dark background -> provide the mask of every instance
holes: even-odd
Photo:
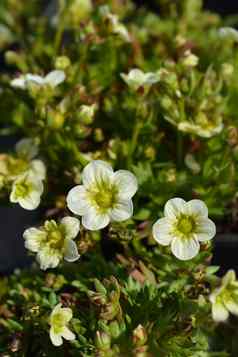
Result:
[[[238,13],[238,0],[204,0],[204,8],[212,10],[218,12],[223,15],[235,14]],[[145,5],[151,8],[152,8],[156,9],[156,5],[152,3],[155,1],[153,0],[135,0],[136,4],[141,5]]]

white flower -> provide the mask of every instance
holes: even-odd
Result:
[[[123,40],[126,42],[130,42],[131,41],[129,33],[125,26],[121,23],[119,21],[118,16],[110,13],[108,13],[106,17],[107,20],[109,20],[111,28],[111,32],[114,34],[119,36]]]
[[[58,225],[54,220],[46,221],[44,225],[38,229],[36,228],[30,228],[26,230],[23,235],[25,242],[25,247],[29,250],[37,254],[37,259],[40,264],[41,269],[45,270],[48,268],[55,268],[63,258],[69,262],[73,262],[80,258],[78,251],[76,243],[72,240],[78,235],[80,228],[80,224],[78,219],[73,217],[64,217]]]
[[[238,316],[238,282],[236,278],[235,272],[233,270],[229,270],[226,274],[222,279],[221,286],[213,291],[213,292],[210,296],[210,301],[212,304],[212,313],[213,319],[217,322],[226,321],[228,318],[230,313]]]
[[[198,254],[200,247],[200,242],[208,241],[214,237],[216,232],[215,224],[208,218],[208,210],[204,202],[196,199],[186,202],[180,198],[173,198],[166,203],[164,211],[165,217],[157,220],[153,227],[153,236],[158,243],[165,246],[171,245],[172,252],[179,260],[190,260]]]
[[[186,67],[195,67],[197,66],[199,62],[199,58],[196,55],[192,54],[190,50],[189,50],[185,52],[184,57],[182,60],[183,65]]]
[[[224,27],[219,29],[219,33],[220,37],[226,39],[230,39],[236,42],[238,42],[238,31],[235,29],[231,27]]]
[[[197,116],[192,122],[186,121],[178,123],[178,129],[184,132],[187,132],[193,134],[198,135],[205,138],[209,138],[220,133],[223,129],[224,126],[222,122],[222,118],[220,117],[219,117],[215,120],[209,120],[206,115],[207,114],[200,112]]]
[[[28,86],[32,84],[37,86],[40,87],[47,86],[47,85],[53,88],[57,86],[65,80],[65,75],[64,71],[59,70],[56,70],[52,71],[44,77],[38,75],[30,74],[23,75],[11,81],[11,86],[23,89],[27,89]]]
[[[127,74],[122,73],[121,76],[126,83],[127,83],[130,88],[136,91],[141,87],[145,87],[149,88],[152,84],[157,83],[159,80],[159,75],[160,74],[151,72],[145,73],[139,69],[133,69]]]
[[[88,164],[84,169],[82,173],[82,177],[83,185],[79,185],[70,190],[67,197],[67,204],[70,210],[74,213],[82,216],[82,223],[85,228],[91,230],[97,230],[106,227],[110,221],[123,221],[131,217],[133,213],[133,204],[131,199],[136,192],[138,187],[136,177],[130,172],[125,170],[121,170],[114,172],[112,168],[107,162],[96,160]]]
[[[38,178],[34,175],[29,172],[27,172],[17,177],[15,181],[13,183],[12,190],[10,196],[10,201],[14,203],[19,203],[19,205],[25,209],[29,210],[33,210],[37,208],[38,207],[40,203],[40,199],[43,192],[43,185],[42,180]]]
[[[72,318],[73,317],[72,310],[69,308],[64,308],[63,309],[62,304],[57,304],[51,313],[49,323],[51,327],[50,328],[50,337],[51,341],[54,346],[59,346],[63,344],[63,338],[70,341],[75,339],[76,337],[74,333],[68,328],[68,324]]]

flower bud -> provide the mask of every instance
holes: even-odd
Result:
[[[183,57],[182,64],[186,67],[196,67],[198,65],[199,59],[196,55],[192,54],[190,51],[186,51],[185,54],[184,59]]]
[[[57,57],[55,63],[55,68],[59,70],[63,70],[63,71],[71,65],[71,61],[70,60],[67,56],[59,56],[61,57]]]
[[[107,333],[98,331],[97,330],[96,335],[95,342],[96,346],[99,350],[106,351],[109,349],[110,349],[111,343],[111,339],[109,335]]]
[[[140,323],[133,332],[133,343],[136,347],[140,347],[145,345],[147,341],[147,334],[145,329]]]
[[[95,140],[97,142],[101,142],[105,139],[104,138],[103,132],[101,128],[96,128],[94,132]]]

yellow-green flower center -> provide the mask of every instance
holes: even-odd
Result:
[[[32,190],[32,184],[29,182],[25,180],[23,181],[17,182],[15,185],[15,193],[16,197],[21,198],[27,197]]]
[[[51,324],[53,327],[56,333],[60,333],[60,332],[65,325],[65,319],[64,315],[60,312],[57,312],[59,313],[55,313],[52,317],[51,320]]]
[[[57,223],[53,220],[49,221],[48,220],[45,224],[45,229],[47,233],[47,242],[46,242],[50,247],[51,248],[57,250],[62,250],[62,249],[64,245],[65,238],[65,234],[63,226],[57,225]]]
[[[94,184],[89,190],[89,199],[96,209],[102,213],[106,212],[108,209],[113,208],[117,201],[118,195],[118,191],[117,187],[110,182],[101,180],[101,181]]]
[[[48,242],[51,248],[58,249],[62,248],[62,247],[64,243],[64,238],[62,234],[58,229],[57,231],[53,231],[49,233],[48,234]]]
[[[194,217],[188,216],[184,216],[182,215],[179,219],[177,223],[177,230],[185,236],[186,236],[193,232],[195,227],[195,222],[193,218]]]

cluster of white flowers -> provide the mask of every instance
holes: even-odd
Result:
[[[138,188],[137,179],[131,172],[124,170],[114,171],[108,163],[100,160],[93,160],[85,167],[81,175],[83,184],[76,186],[70,190],[67,196],[67,206],[73,213],[82,217],[82,224],[85,229],[92,230],[99,230],[104,228],[112,221],[123,221],[129,219],[133,213],[132,199]],[[179,260],[188,260],[193,258],[199,253],[200,243],[208,241],[213,238],[216,232],[215,224],[208,217],[208,210],[204,202],[195,199],[187,202],[180,198],[173,198],[166,203],[164,211],[165,217],[156,221],[153,226],[153,236],[158,243],[165,246],[171,245],[172,252]],[[37,259],[42,269],[54,268],[64,259],[69,262],[74,262],[80,257],[75,239],[80,231],[80,221],[73,217],[65,217],[58,223],[53,220],[47,221],[39,228],[29,228],[24,233],[25,247],[31,251],[37,254]],[[54,309],[50,317],[50,337],[53,344],[57,347],[63,343],[63,338],[73,340],[75,336],[67,326],[72,317],[72,310],[63,308],[58,304]],[[227,280],[226,278],[225,291],[223,286],[211,296],[211,300],[214,305],[213,310],[217,311],[217,304],[224,304],[228,310],[234,313],[235,308],[231,308],[231,299],[227,304]],[[229,280],[229,286],[236,287],[236,282]]]
[[[157,221],[153,226],[153,236],[158,243],[164,246],[171,245],[171,251],[179,260],[187,260],[191,259],[197,255],[200,249],[200,242],[205,242],[210,240],[215,236],[216,230],[215,224],[208,218],[208,210],[204,202],[195,199],[187,202],[180,198],[173,198],[166,203],[164,211],[164,217],[157,220]]]
[[[83,185],[78,185],[71,189],[67,197],[67,203],[70,210],[76,214],[82,216],[82,225],[89,230],[98,230],[107,226],[110,221],[123,221],[130,218],[133,213],[133,205],[131,199],[137,190],[137,178],[130,172],[125,170],[121,170],[114,172],[111,166],[105,162],[97,160],[88,164],[84,169],[82,173],[82,177]],[[44,226],[38,228],[30,228],[25,231],[23,235],[25,242],[25,247],[31,251],[37,254],[37,259],[40,264],[41,269],[55,268],[63,258],[69,262],[76,261],[79,257],[77,246],[73,240],[78,235],[80,227],[80,223],[77,218],[69,217],[64,217],[58,224],[53,220],[45,222]]]
[[[214,291],[210,296],[210,301],[212,305],[212,313],[213,319],[217,322],[222,322],[227,320],[229,316],[229,313],[233,314],[238,316],[238,282],[236,279],[236,275],[233,270],[229,270],[226,274],[222,279],[221,286]]]
[[[40,88],[48,86],[52,88],[54,88],[60,84],[65,80],[65,74],[63,71],[59,70],[55,70],[53,71],[52,71],[44,77],[39,75],[29,73],[21,76],[11,81],[11,86],[14,87],[22,89],[27,89],[32,85]]]
[[[44,163],[40,160],[35,158],[38,153],[38,147],[33,139],[25,138],[18,142],[16,146],[16,156],[6,155],[2,155],[0,158],[0,175],[3,181],[3,182],[11,184],[10,202],[14,203],[18,203],[25,209],[32,210],[38,207],[40,203],[40,199],[44,189],[43,182],[46,176],[46,169]]]

